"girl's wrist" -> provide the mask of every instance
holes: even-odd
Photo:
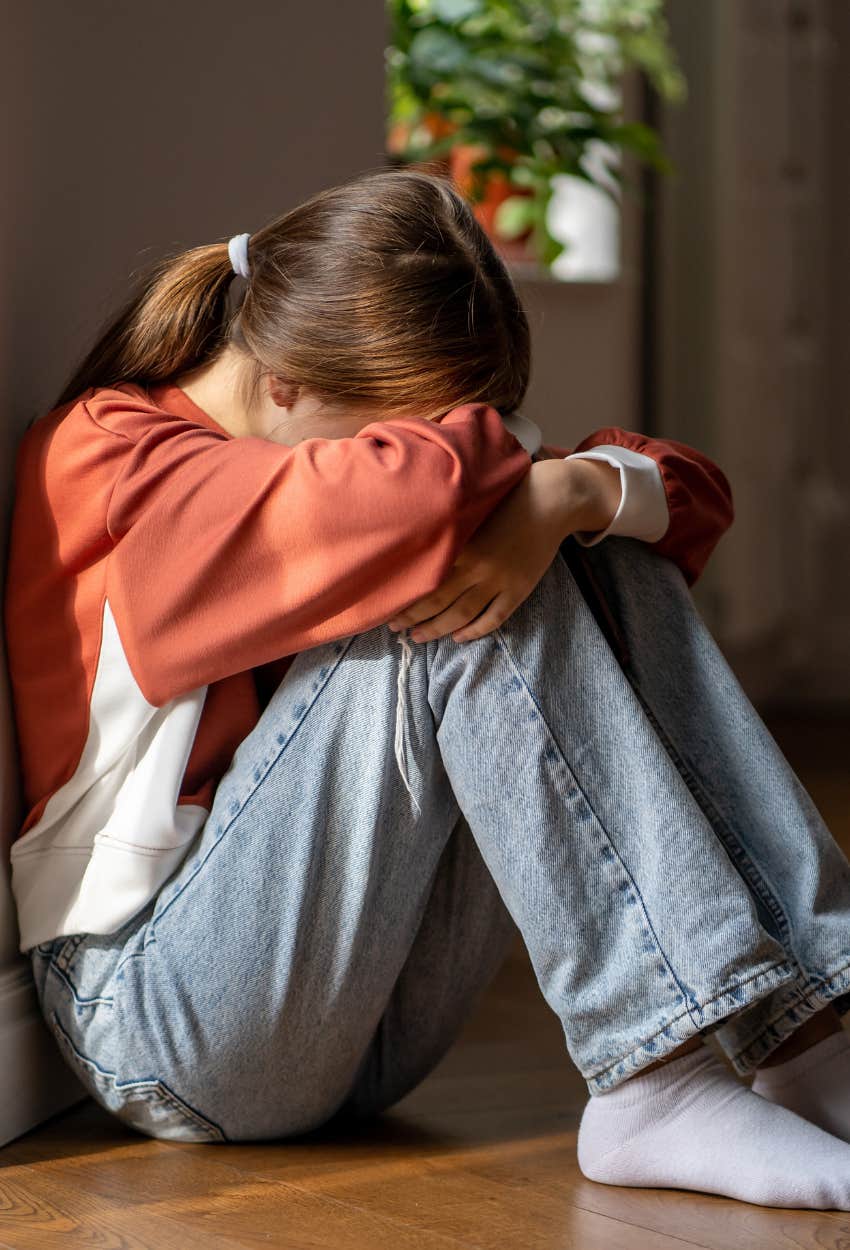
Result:
[[[621,500],[621,479],[619,469],[604,461],[598,460],[564,458],[543,462],[561,479],[558,494],[561,522],[564,537],[575,532],[592,533],[606,529],[613,519]]]

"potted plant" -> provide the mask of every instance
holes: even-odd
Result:
[[[639,160],[661,170],[670,168],[653,128],[623,117],[620,83],[627,68],[638,68],[662,97],[677,101],[686,89],[670,45],[662,0],[387,0],[391,39],[386,51],[389,125],[388,151],[399,162],[440,167],[449,172],[501,252],[509,259],[532,259],[547,267],[565,248],[550,232],[547,217],[555,175],[570,174],[593,183],[617,198],[624,180],[618,159],[621,152],[633,152]]]

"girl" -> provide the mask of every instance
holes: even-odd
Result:
[[[442,178],[414,170],[380,170],[323,192],[253,234],[190,250],[160,265],[87,355],[52,410],[27,430],[18,454],[5,615],[27,814],[11,853],[22,950],[30,955],[41,1009],[67,1061],[95,1100],[151,1137],[217,1143],[293,1136],[338,1117],[366,1118],[397,1102],[444,1056],[519,926],[544,997],[563,1023],[567,1049],[590,1089],[577,1144],[584,1175],[611,1184],[692,1188],[772,1205],[850,1209],[850,1060],[834,1003],[850,989],[850,867],[703,627],[688,591],[733,515],[727,480],[694,449],[614,428],[597,431],[574,450],[547,445],[517,413],[529,376],[529,327],[508,274],[464,202]],[[227,302],[235,271],[243,279],[241,304]],[[711,1033],[734,1071],[703,1043]]]

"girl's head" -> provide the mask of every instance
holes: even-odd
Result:
[[[375,418],[404,412],[434,418],[466,402],[487,402],[504,414],[517,408],[526,392],[530,367],[530,337],[525,312],[504,265],[464,200],[445,176],[403,167],[367,173],[319,193],[252,233],[248,245],[249,276],[240,309],[233,313],[228,294],[234,275],[226,241],[196,247],[158,263],[73,375],[55,406],[69,402],[87,388],[131,381],[144,385],[168,380],[215,361],[225,349],[239,354],[241,400],[248,412],[259,402],[267,375],[311,393],[331,408],[368,408]]]

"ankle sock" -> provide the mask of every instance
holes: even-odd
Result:
[[[782,1106],[846,1142],[850,1142],[850,1038],[842,1029],[817,1043],[793,1058],[777,1065],[758,1069],[750,1088],[765,1099]]]
[[[718,1194],[765,1206],[850,1210],[850,1146],[785,1107],[766,1100],[741,1083],[707,1046],[702,1046],[647,1073],[638,1074],[603,1095],[592,1095],[581,1119],[577,1148],[579,1167],[588,1179],[612,1185],[688,1189]]]

